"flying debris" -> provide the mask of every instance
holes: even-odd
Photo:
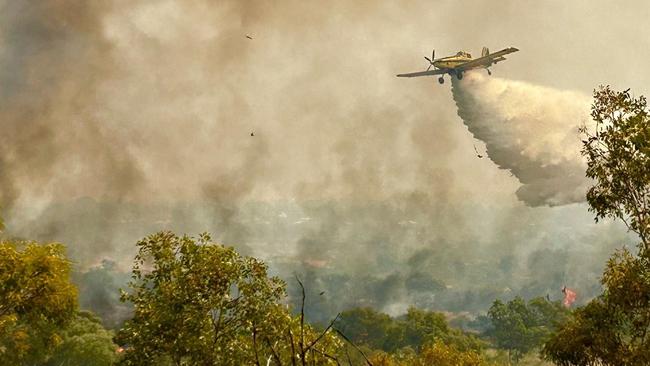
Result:
[[[483,155],[480,154],[476,148],[475,144],[474,147],[474,149],[478,158],[480,159],[483,158]]]
[[[253,131],[252,133],[251,131],[250,136],[255,136]]]
[[[563,285],[562,292],[564,294],[563,305],[568,308],[576,301],[577,295],[574,291],[570,289]]]
[[[250,39],[248,40],[253,40],[253,39],[250,35],[246,35],[246,38]]]
[[[324,295],[325,291],[323,291],[319,293],[319,297],[320,296]]]
[[[438,79],[440,84],[444,84],[444,79],[442,75],[447,74],[451,76],[456,76],[459,80],[463,78],[463,73],[468,70],[483,68],[487,70],[488,74],[491,75],[490,67],[494,64],[506,60],[504,55],[519,51],[517,48],[511,47],[490,54],[488,47],[483,47],[481,57],[473,59],[470,53],[459,51],[456,55],[435,59],[435,50],[432,51],[431,58],[425,57],[429,64],[426,71],[402,74],[398,74],[397,77],[414,77],[434,75],[441,75]]]

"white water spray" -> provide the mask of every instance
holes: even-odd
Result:
[[[581,142],[579,127],[588,122],[590,101],[584,94],[568,91],[563,91],[522,82],[490,77],[477,71],[467,72],[462,81],[452,77],[452,93],[458,108],[458,113],[472,134],[485,143],[489,158],[501,168],[509,170],[523,183],[516,193],[518,198],[531,206],[560,205],[584,201],[586,191],[591,183],[585,176],[586,163],[580,154]]]

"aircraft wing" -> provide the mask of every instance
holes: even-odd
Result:
[[[397,77],[415,77],[424,76],[435,75],[444,74],[448,72],[445,70],[439,69],[435,69],[437,70],[433,70],[418,72],[402,74],[398,74]]]
[[[489,54],[485,56],[475,59],[459,65],[454,68],[457,70],[465,70],[477,67],[483,65],[489,66],[493,60],[503,56],[507,54],[513,53],[519,51],[518,49],[513,47],[507,48],[494,53]]]

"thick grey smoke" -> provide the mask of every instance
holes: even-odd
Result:
[[[181,233],[213,232],[214,239],[269,261],[273,270],[291,281],[293,271],[301,274],[315,294],[311,308],[324,318],[348,306],[369,305],[397,314],[411,304],[439,309],[482,310],[496,297],[520,293],[531,295],[560,288],[565,281],[574,287],[592,287],[611,248],[627,239],[619,226],[594,227],[584,206],[524,208],[513,193],[520,184],[490,161],[474,157],[471,137],[457,116],[447,88],[429,79],[407,80],[395,78],[395,73],[422,69],[421,54],[429,54],[432,45],[451,52],[492,42],[508,42],[512,32],[499,22],[511,11],[530,11],[515,1],[498,7],[493,1],[462,9],[453,1],[397,3],[330,1],[326,7],[296,1],[119,0],[109,3],[61,1],[0,1],[0,199],[8,235],[65,242],[79,268],[91,270],[78,278],[89,295],[84,304],[108,315],[107,322],[117,323],[114,287],[99,288],[106,277],[119,282],[124,278],[106,274],[128,272],[137,240],[154,231],[168,229]],[[519,196],[544,205],[576,200],[578,187],[549,188],[557,168],[572,170],[571,154],[549,157],[556,165],[544,166],[549,149],[526,139],[535,149],[525,151],[512,169],[526,187]],[[512,58],[503,68],[527,76],[528,67]],[[461,13],[477,29],[455,27],[458,20],[440,15]],[[541,37],[512,41],[512,45],[533,49]],[[488,95],[469,101],[491,114]],[[104,257],[116,261],[116,269],[96,267]],[[556,6],[536,5],[549,16],[556,16]],[[579,80],[590,88],[596,82],[586,76]],[[505,154],[487,146],[491,156]],[[564,258],[551,265],[554,255]],[[567,26],[576,25],[572,15]]]
[[[458,114],[473,135],[484,142],[489,158],[501,168],[510,170],[523,185],[517,190],[517,197],[531,206],[548,205],[552,206],[584,201],[586,192],[591,183],[585,176],[586,163],[580,154],[581,144],[578,128],[588,123],[590,99],[579,93],[552,89],[523,82],[489,77],[478,71],[470,71],[462,81],[452,77],[452,92],[458,108]]]
[[[116,328],[121,326],[123,320],[129,318],[132,313],[132,308],[131,304],[126,304],[119,301],[120,295],[120,288],[125,288],[127,283],[130,279],[130,273],[121,272],[115,268],[115,263],[108,260],[103,260],[101,266],[94,267],[82,273],[76,273],[72,280],[79,286],[79,304],[82,309],[90,309],[100,316],[105,326],[112,328]]]
[[[110,78],[114,64],[108,56],[111,47],[102,34],[101,17],[109,8],[93,3],[83,3],[73,7],[66,2],[12,2],[1,2],[0,61],[0,112],[1,118],[0,151],[0,206],[7,210],[21,204],[33,207],[46,205],[58,198],[102,193],[118,200],[131,195],[142,178],[134,158],[110,125],[103,123],[101,113],[96,107],[99,81]]]

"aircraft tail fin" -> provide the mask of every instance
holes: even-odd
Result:
[[[483,47],[481,55],[482,57],[490,55],[489,54],[489,49],[487,47]]]

